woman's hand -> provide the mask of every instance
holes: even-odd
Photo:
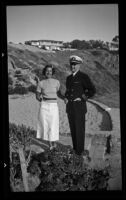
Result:
[[[42,100],[41,96],[39,99],[40,103]]]
[[[40,93],[38,91],[36,94],[36,99],[41,102],[42,101],[42,97]]]
[[[42,100],[42,98],[40,97],[36,97],[36,98],[40,103]]]
[[[36,76],[35,75],[34,79],[38,85],[39,82],[39,78]]]
[[[64,98],[64,103],[67,104],[68,103],[68,99],[66,98]]]

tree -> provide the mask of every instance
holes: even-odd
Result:
[[[114,42],[118,42],[119,40],[119,36],[117,35],[111,40]]]
[[[93,48],[101,48],[101,50],[104,46],[104,42],[100,40],[89,40],[90,44],[92,47]]]
[[[82,41],[77,39],[75,41],[74,39],[71,43],[71,48],[80,49],[78,50],[87,49],[91,48],[90,42],[83,40]]]
[[[71,43],[71,48],[78,49],[80,48],[80,43],[81,41],[77,39],[75,41],[74,39]]]
[[[70,48],[71,46],[69,42],[67,42],[63,44],[64,48]]]

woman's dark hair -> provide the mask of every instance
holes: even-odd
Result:
[[[52,64],[47,64],[43,69],[42,73],[45,77],[45,75],[47,68],[52,68],[52,76],[55,72],[55,70]]]

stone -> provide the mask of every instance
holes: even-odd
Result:
[[[30,146],[32,151],[33,151],[38,154],[44,152],[44,148],[43,150],[40,146],[33,144],[31,145]]]
[[[121,176],[116,176],[118,177],[111,178],[109,179],[108,184],[108,190],[122,190],[122,180]]]

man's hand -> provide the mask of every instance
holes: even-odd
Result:
[[[81,98],[77,98],[75,99],[73,100],[75,101],[81,101]]]
[[[86,102],[88,98],[87,98],[85,94],[83,94],[82,97]]]

